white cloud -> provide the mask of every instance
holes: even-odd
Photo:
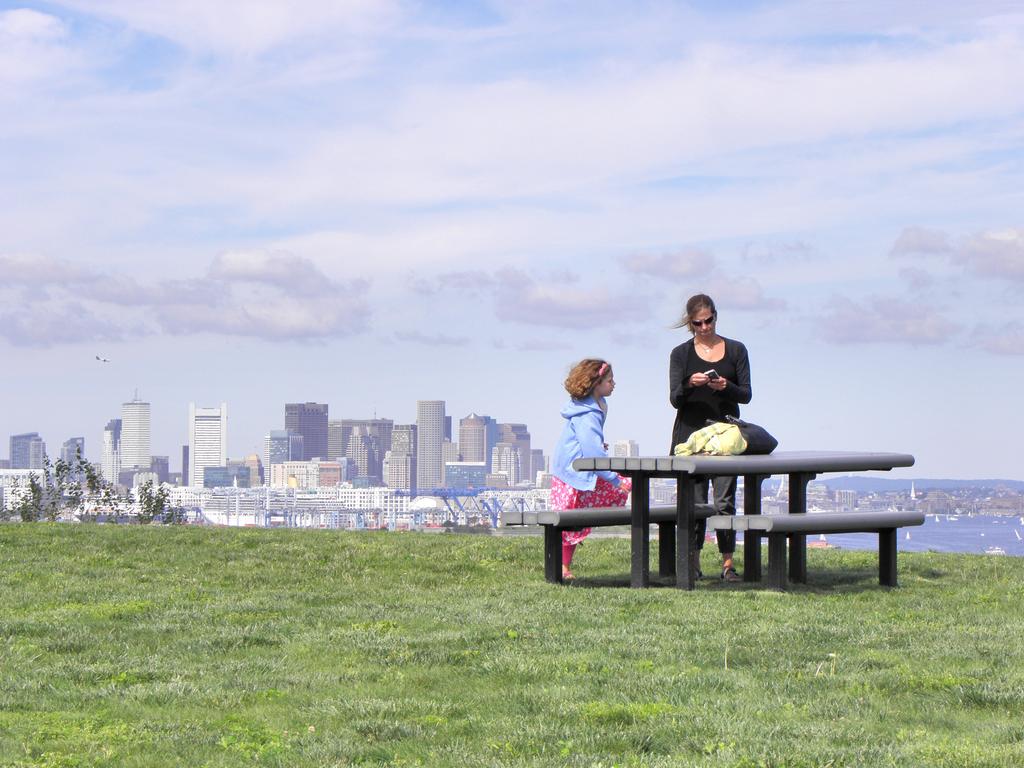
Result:
[[[958,247],[954,256],[954,261],[966,267],[979,276],[1009,280],[1015,282],[1024,281],[1024,229],[1008,229],[999,231],[991,231],[966,238]]]
[[[399,341],[420,344],[428,346],[442,346],[463,347],[469,344],[472,340],[468,337],[462,336],[453,336],[441,333],[428,334],[417,331],[409,332],[395,332],[395,338]]]
[[[331,280],[308,259],[286,252],[257,251],[227,251],[215,257],[209,269],[209,275],[212,279],[240,283],[267,284],[288,292],[308,296],[320,295],[333,292],[334,288]]]
[[[142,327],[136,327],[120,318],[116,320],[108,319],[77,301],[47,302],[32,301],[12,307],[10,311],[0,313],[0,335],[13,345],[21,347],[48,347],[90,341],[118,341],[143,332]]]
[[[801,241],[792,241],[788,242],[764,242],[748,243],[743,246],[741,253],[742,262],[755,265],[796,264],[807,264],[814,261],[815,255],[815,250],[811,244]]]
[[[920,227],[908,227],[903,230],[897,238],[890,251],[891,257],[899,257],[917,255],[949,255],[952,251],[948,234],[944,232]]]
[[[624,256],[620,260],[623,267],[627,272],[646,275],[668,280],[689,279],[707,275],[715,269],[715,256],[701,249],[689,248],[672,253],[655,254],[641,253]]]
[[[66,30],[60,19],[54,16],[26,8],[21,8],[0,12],[0,40],[9,45],[16,45],[20,43],[47,43],[66,38]]]
[[[505,269],[496,272],[495,313],[499,320],[569,329],[607,327],[636,322],[650,316],[649,303],[644,295],[621,292],[614,293],[603,287],[585,287],[578,282],[565,279],[548,281],[538,280],[521,270]]]
[[[343,282],[331,280],[308,260],[284,253],[233,251],[214,258],[205,279],[141,281],[132,276],[92,272],[56,258],[19,255],[0,255],[0,269],[7,279],[4,285],[23,287],[21,296],[8,296],[3,335],[16,345],[45,347],[91,340],[111,340],[150,335],[158,330],[147,321],[156,317],[160,331],[174,335],[205,333],[261,338],[271,340],[313,341],[359,334],[368,328],[371,312],[367,299],[368,283],[359,280]]]
[[[0,86],[26,85],[65,72],[74,59],[65,47],[67,32],[65,25],[58,17],[26,8],[0,11]]]
[[[745,276],[735,277],[720,276],[710,279],[706,285],[707,290],[697,292],[706,292],[714,298],[717,305],[727,306],[732,309],[751,311],[776,311],[785,309],[787,305],[786,300],[765,295],[763,287],[757,279]]]
[[[307,297],[271,296],[233,297],[219,306],[168,306],[157,308],[156,315],[164,332],[174,335],[205,333],[258,338],[274,341],[313,342],[352,335],[364,331],[368,326],[368,310],[362,297],[359,293],[311,299]]]
[[[77,289],[78,297],[121,307],[156,307],[168,305],[182,305],[187,306],[216,304],[223,295],[222,287],[210,281],[193,279],[187,280],[162,280],[152,283],[143,283],[132,277],[121,275],[103,275],[90,283]]]
[[[935,276],[929,271],[914,267],[904,267],[899,270],[899,274],[900,278],[907,282],[910,287],[915,290],[923,290],[931,286],[935,283]]]
[[[1014,228],[987,231],[953,239],[943,232],[909,227],[901,233],[891,251],[891,255],[898,257],[908,255],[942,257],[943,261],[963,268],[973,275],[1016,282],[1024,281],[1024,229]]]
[[[889,344],[938,345],[946,343],[958,330],[958,326],[933,307],[905,298],[873,296],[860,303],[839,295],[832,297],[818,327],[820,333],[826,341],[842,344]]]
[[[1014,321],[998,327],[980,327],[976,335],[985,340],[983,345],[986,350],[994,354],[1004,356],[1017,356],[1024,355],[1024,324]]]
[[[345,35],[366,35],[379,30],[395,18],[398,6],[393,0],[347,0],[340,2],[305,0],[300,3],[284,3],[277,0],[222,0],[212,3],[201,0],[151,0],[141,3],[130,0],[62,0],[62,5],[123,24],[131,29],[165,38],[189,50],[232,56],[252,56],[299,41]]]
[[[1013,115],[1024,106],[1024,95],[1011,72],[1024,69],[1024,44],[1015,38],[994,35],[956,44],[940,44],[896,51],[873,47],[846,49],[844,57],[794,55],[770,46],[741,48],[705,45],[693,49],[688,56],[640,70],[602,71],[578,78],[544,83],[516,77],[469,85],[412,85],[372,125],[348,126],[315,137],[293,162],[290,173],[304,182],[281,190],[288,200],[311,202],[322,196],[408,203],[445,200],[488,200],[564,194],[663,177],[691,164],[773,146],[796,147],[848,138],[891,134]]]
[[[68,261],[45,255],[22,253],[0,254],[0,289],[5,285],[31,285],[40,286],[87,282],[97,279],[97,273]]]

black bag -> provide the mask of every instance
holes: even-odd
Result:
[[[747,444],[744,454],[771,454],[778,445],[778,440],[771,435],[767,430],[760,426],[740,419],[728,414],[725,418],[726,423],[736,425]],[[709,424],[716,423],[715,420],[708,419]]]

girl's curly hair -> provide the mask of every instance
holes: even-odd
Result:
[[[574,365],[564,383],[565,389],[572,398],[578,400],[583,399],[590,395],[597,384],[601,379],[612,374],[611,365],[602,359],[593,359],[587,358]]]

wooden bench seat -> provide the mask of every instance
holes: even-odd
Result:
[[[769,548],[768,586],[777,589],[784,589],[787,581],[787,538],[811,534],[866,533],[878,533],[879,579],[883,586],[897,586],[897,542],[896,531],[901,527],[922,525],[926,516],[920,511],[884,511],[880,512],[833,512],[767,515],[711,516],[707,522],[712,528],[746,531],[748,535],[767,535]]]
[[[562,582],[562,530],[604,527],[631,524],[631,511],[629,507],[604,507],[569,510],[549,510],[536,512],[537,524],[544,526],[544,551],[545,577],[547,581],[557,583]],[[677,510],[675,505],[651,507],[649,513],[650,522],[658,525],[659,551],[659,573],[664,576],[675,575],[676,525]],[[710,518],[715,513],[712,505],[700,504],[695,507],[695,516],[698,520]]]

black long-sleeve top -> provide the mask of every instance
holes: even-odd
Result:
[[[710,362],[702,359],[697,355],[692,338],[673,349],[670,356],[670,402],[677,412],[673,428],[670,453],[678,443],[685,442],[693,432],[706,426],[708,419],[719,421],[730,415],[738,417],[740,413],[739,404],[749,403],[752,397],[748,354],[744,345],[740,342],[723,337],[725,342],[725,354],[721,360]],[[707,386],[691,387],[688,382],[692,374],[706,371],[713,368],[728,381],[726,388],[719,393]]]

